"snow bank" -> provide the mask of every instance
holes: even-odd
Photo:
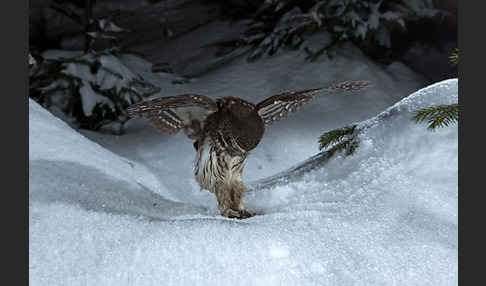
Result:
[[[86,138],[82,135],[74,131],[66,123],[54,116],[34,101],[29,98],[29,156],[30,162],[43,160],[52,161],[66,161],[94,168],[99,171],[130,184],[139,183],[144,185],[147,184],[153,188],[159,187],[157,182],[143,166],[139,166],[127,159],[118,156]]]
[[[359,124],[366,127],[360,135],[361,144],[352,157],[336,156],[325,165],[287,184],[252,190],[245,199],[248,208],[264,214],[242,221],[218,217],[214,198],[202,193],[187,196],[188,201],[173,202],[170,195],[176,192],[190,192],[180,180],[190,175],[178,168],[178,164],[191,164],[184,159],[174,164],[172,173],[163,173],[149,164],[145,167],[116,155],[81,136],[33,102],[29,103],[29,137],[30,151],[29,188],[30,199],[29,218],[29,271],[30,285],[457,285],[457,125],[432,132],[411,120],[412,110],[435,104],[457,102],[457,80],[448,80],[420,90],[401,101],[387,111],[394,116],[381,115]],[[155,148],[144,154],[140,149],[105,142],[117,148],[116,152],[138,158],[154,156]],[[168,144],[166,136],[142,138],[147,129],[135,134],[141,138],[138,147],[160,140]],[[301,133],[287,137],[297,142]],[[164,143],[170,153],[178,150]],[[161,177],[159,186],[153,176]],[[133,129],[142,122],[133,122]],[[264,156],[261,161],[273,159]]]

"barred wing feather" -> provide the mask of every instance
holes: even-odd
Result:
[[[331,86],[324,88],[309,89],[300,91],[288,92],[283,92],[272,96],[264,100],[257,104],[257,111],[267,125],[286,117],[288,114],[297,110],[305,103],[306,103],[316,96],[320,96],[340,91],[355,91],[363,89],[370,86],[370,82],[366,81],[349,81],[331,85]]]
[[[195,94],[183,94],[183,95],[164,97],[132,105],[127,108],[128,115],[133,116],[139,115],[147,117],[151,125],[157,130],[165,133],[174,134],[183,129],[190,138],[193,138],[195,134],[201,131],[203,127],[202,125],[207,116],[217,110],[216,103],[208,97]]]

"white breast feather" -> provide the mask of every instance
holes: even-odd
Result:
[[[231,185],[234,180],[238,180],[241,181],[241,173],[245,163],[241,161],[245,159],[245,158],[237,156],[231,156],[224,152],[221,154],[222,158],[225,162],[226,168],[218,164],[218,158],[215,149],[212,145],[210,139],[206,138],[200,149],[197,151],[194,173],[197,181],[201,187],[201,189],[205,189],[213,192],[216,183]]]

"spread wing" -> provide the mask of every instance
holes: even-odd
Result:
[[[280,120],[280,119],[284,118],[290,113],[297,110],[301,106],[315,97],[320,96],[327,95],[334,92],[343,91],[355,91],[363,89],[370,86],[370,81],[349,81],[331,85],[331,86],[324,88],[307,89],[307,90],[288,92],[283,92],[272,96],[264,100],[257,104],[257,111],[266,124],[270,124]]]
[[[203,123],[207,116],[217,111],[217,106],[215,102],[209,98],[205,96],[194,94],[183,94],[183,95],[164,97],[155,99],[148,101],[135,104],[128,107],[127,111],[130,116],[142,115],[148,118],[150,124],[157,130],[165,133],[174,134],[182,129],[190,139],[196,139],[203,128]]]

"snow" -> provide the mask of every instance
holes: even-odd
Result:
[[[99,24],[99,28],[104,32],[121,32],[126,31],[107,19],[100,19],[98,23]]]
[[[126,158],[122,158],[88,139],[82,135],[74,131],[65,123],[61,120],[55,117],[33,100],[29,100],[29,157],[30,163],[48,161],[79,165],[94,169],[108,176],[124,182],[124,184],[146,185],[149,188],[159,188],[158,180],[148,171],[142,166],[136,165]],[[50,181],[54,185],[60,181]],[[37,174],[30,172],[31,177]],[[51,177],[46,177],[45,180],[51,180]]]
[[[102,89],[116,88],[117,92],[122,88],[128,86],[129,82],[138,78],[137,75],[121,63],[119,59],[112,55],[102,55],[98,57],[102,67],[100,72],[92,73],[89,66],[77,63],[66,63],[66,68],[63,73],[81,78],[83,80],[83,84],[87,85],[91,82],[97,85]],[[50,50],[49,53],[42,54],[47,58],[53,59],[61,57],[64,53],[60,50]],[[87,54],[76,58],[81,61],[92,62],[96,59],[92,54]],[[75,51],[71,54],[76,55]]]
[[[184,85],[168,85],[157,75],[151,75],[152,80],[159,79],[164,95],[191,90],[207,93],[212,97],[226,94],[256,100],[283,89],[309,88],[334,82],[338,76],[343,80],[363,79],[375,82],[375,88],[361,94],[347,97],[329,97],[315,102],[290,118],[267,129],[264,140],[251,156],[245,170],[250,189],[244,201],[249,209],[263,214],[244,220],[233,220],[219,217],[213,194],[199,191],[191,172],[194,153],[190,142],[181,133],[171,137],[152,132],[141,119],[131,120],[127,134],[121,137],[84,133],[98,144],[72,129],[29,99],[29,275],[31,285],[457,285],[458,270],[457,263],[458,134],[456,125],[430,132],[424,124],[417,124],[411,120],[414,110],[431,105],[457,103],[457,79],[446,80],[420,90],[396,103],[404,90],[413,88],[417,81],[404,81],[412,75],[399,62],[383,72],[364,60],[358,68],[354,53],[321,67],[323,63],[302,65],[290,54],[282,55],[283,61],[265,59],[255,65],[234,64]],[[289,181],[260,188],[255,183],[278,173],[288,175],[287,169],[317,153],[317,138],[322,132],[354,122],[358,122],[360,145],[352,157],[337,155],[317,168]],[[135,57],[124,57],[124,62],[138,65]],[[348,73],[333,74],[333,68],[342,71],[344,65]]]

